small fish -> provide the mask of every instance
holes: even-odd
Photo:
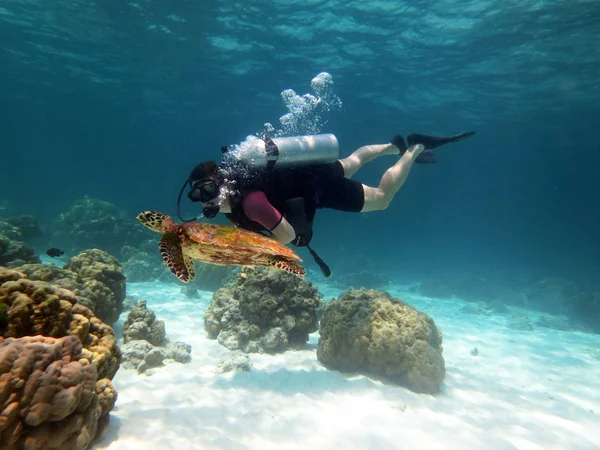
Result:
[[[58,257],[64,255],[64,251],[60,249],[56,248],[51,248],[47,250],[46,254],[51,257]]]

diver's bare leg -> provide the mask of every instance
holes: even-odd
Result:
[[[424,145],[418,144],[408,148],[396,164],[387,170],[382,177],[379,186],[375,188],[369,186],[363,185],[364,191],[364,205],[361,212],[368,212],[386,209],[389,204],[395,195],[405,182],[418,155],[422,153],[424,149]]]
[[[351,155],[344,159],[339,160],[344,170],[344,175],[346,178],[350,178],[364,165],[380,156],[387,155],[398,155],[400,152],[399,148],[391,144],[382,144],[378,145],[370,145],[361,147],[351,154]]]

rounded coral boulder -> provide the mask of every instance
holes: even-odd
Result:
[[[108,411],[101,403],[99,393],[106,397],[106,389],[104,382],[99,384],[96,367],[83,358],[81,342],[74,335],[57,339],[41,336],[32,336],[17,339],[0,337],[0,414],[0,448],[57,450],[70,449],[88,449],[106,425]],[[114,405],[116,394],[112,389],[112,397],[109,401]],[[102,403],[108,403],[104,397]]]
[[[427,393],[438,393],[445,377],[445,365],[442,353],[442,337],[432,318],[384,292],[373,290],[359,290],[351,289],[341,295],[339,299],[331,302],[326,306],[320,326],[320,337],[316,356],[326,367],[343,371],[358,371],[383,376],[416,392]]]

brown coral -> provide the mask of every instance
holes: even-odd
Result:
[[[25,243],[18,240],[11,239],[3,234],[1,225],[4,223],[0,221],[0,265],[13,267],[28,263],[40,263],[39,257],[35,253],[34,249]]]
[[[145,300],[141,300],[139,305],[134,306],[128,316],[124,324],[122,333],[124,343],[134,340],[146,340],[151,344],[155,346],[161,346],[165,344],[165,323],[161,320],[157,320],[154,312],[147,309],[147,305]]]
[[[83,358],[97,367],[99,378],[112,378],[118,369],[120,361],[120,352],[117,346],[115,334],[111,327],[105,324],[95,316],[90,309],[78,303],[78,297],[72,292],[66,289],[56,287],[46,282],[29,280],[22,273],[0,267],[0,305],[5,305],[3,314],[7,320],[0,320],[0,336],[18,338],[25,336],[41,335],[58,338],[70,335],[79,337],[83,345]]]
[[[27,264],[15,269],[26,274],[29,279],[49,282],[72,291],[78,296],[78,301],[92,310],[95,316],[104,322],[110,325],[117,321],[123,307],[123,303],[126,293],[126,282],[121,270],[121,266],[117,259],[106,252],[96,249],[90,249],[82,252],[72,258],[66,266],[62,269],[50,264]]]
[[[91,249],[80,252],[76,257],[75,255],[64,268],[75,272],[84,282],[84,288],[92,292],[95,296],[105,300],[96,302],[96,307],[95,314],[106,323],[111,324],[117,321],[119,316],[123,309],[123,301],[126,295],[126,279],[122,272],[122,267],[118,260],[107,252],[97,249]]]
[[[326,308],[320,326],[320,336],[317,352],[318,359],[327,366],[335,369],[352,371],[357,370],[384,376],[417,392],[434,393],[439,391],[445,375],[441,333],[431,318],[399,300],[391,297],[388,293],[374,290],[360,290],[350,289],[337,300],[329,303]]]
[[[204,317],[204,327],[211,338],[217,338],[220,343],[231,350],[240,349],[245,352],[262,352],[271,353],[282,352],[289,348],[300,348],[309,340],[309,334],[318,329],[317,309],[321,303],[317,288],[309,282],[292,274],[266,267],[244,268],[229,285],[218,290],[214,295]]]
[[[95,365],[89,363],[83,356],[81,342],[74,335],[57,339],[41,336],[33,336],[16,339],[0,337],[0,405],[2,409],[0,416],[0,448],[7,449],[46,450],[87,449],[101,433],[108,420],[107,415],[116,399],[116,394],[107,380],[97,380],[97,370]]]

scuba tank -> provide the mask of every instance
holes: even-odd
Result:
[[[339,144],[334,134],[320,134],[316,135],[271,138],[267,137],[262,138],[250,137],[244,142],[238,146],[228,147],[222,147],[222,163],[238,162],[254,168],[289,168],[297,166],[329,163],[339,159]]]

